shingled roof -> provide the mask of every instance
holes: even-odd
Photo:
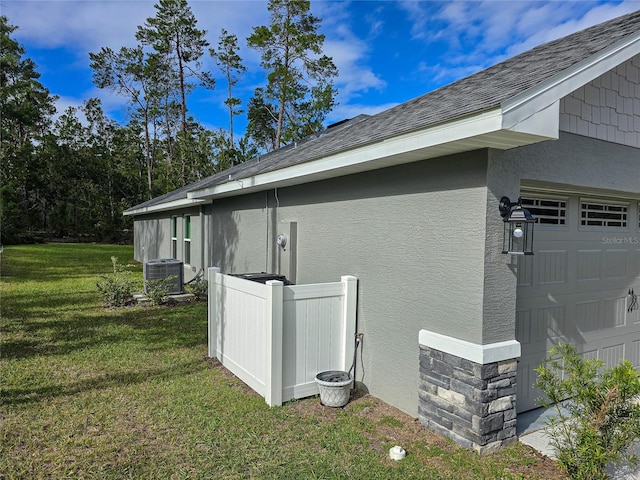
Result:
[[[199,197],[205,197],[201,192],[230,181],[235,181],[309,162],[388,140],[398,136],[421,131],[504,106],[508,102],[583,65],[587,65],[593,58],[620,47],[631,39],[634,44],[640,42],[640,10],[536,47],[470,76],[372,116],[363,115],[325,130],[321,133],[262,156],[257,157],[212,176],[129,209],[125,214],[143,213],[161,205],[168,205],[190,197],[195,201]]]

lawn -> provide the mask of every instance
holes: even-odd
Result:
[[[1,327],[0,348],[0,479],[56,478],[143,479],[255,478],[460,479],[562,478],[555,465],[519,443],[482,458],[421,427],[417,421],[371,396],[359,392],[343,410],[322,407],[317,398],[294,401],[273,409],[214,360],[206,358],[206,305],[202,303],[152,307],[135,306],[117,310],[104,309],[95,282],[111,269],[110,256],[117,256],[121,263],[133,263],[131,246],[58,244],[32,246],[7,246],[1,255],[0,310]],[[399,443],[408,451],[407,458],[397,463],[388,458],[388,449]],[[141,280],[141,265],[134,266],[135,276]]]

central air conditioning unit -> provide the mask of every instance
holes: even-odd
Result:
[[[173,277],[167,284],[169,288],[168,294],[179,294],[183,293],[183,280],[184,276],[183,269],[183,262],[175,259],[153,259],[144,263],[143,270],[143,276],[145,281],[151,281],[165,279]],[[147,286],[145,283],[145,293],[147,293]]]

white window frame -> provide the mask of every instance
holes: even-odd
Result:
[[[184,215],[183,220],[183,256],[185,265],[190,265],[191,259],[191,215]]]
[[[177,236],[178,224],[178,216],[172,216],[170,222],[171,220],[171,254],[172,258],[177,259],[178,249],[178,240]]]

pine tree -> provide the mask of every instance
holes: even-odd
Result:
[[[262,125],[267,125],[267,115],[274,117],[275,131],[272,148],[278,148],[284,143],[290,142],[320,130],[324,120],[335,104],[335,91],[332,79],[337,76],[337,70],[331,58],[322,54],[324,35],[318,33],[320,19],[310,14],[310,0],[269,0],[268,9],[271,14],[269,26],[255,27],[247,40],[249,45],[261,53],[261,64],[268,72],[268,83],[266,89],[257,91],[253,101],[250,105],[249,120],[259,119],[261,123],[248,127],[254,133],[262,129]],[[259,139],[255,139],[259,143],[270,136],[269,132],[262,132]]]
[[[162,102],[167,93],[166,81],[163,77],[163,73],[166,69],[158,56],[145,54],[142,47],[138,46],[134,48],[123,47],[117,52],[105,47],[101,48],[100,53],[89,53],[91,62],[90,66],[93,70],[93,82],[100,88],[105,88],[128,98],[129,104],[134,107],[133,116],[134,121],[138,119],[144,133],[144,151],[148,198],[152,198],[154,192],[153,185],[153,175],[155,163],[153,129],[157,122],[162,108]]]
[[[0,207],[0,223],[2,227],[2,240],[6,243],[18,241],[32,228],[39,226],[40,219],[41,203],[38,193],[40,186],[48,180],[44,175],[44,166],[40,157],[43,143],[55,111],[54,103],[56,99],[40,82],[36,64],[30,58],[23,58],[27,51],[10,36],[18,28],[9,24],[6,16],[0,16]]]
[[[224,103],[229,108],[229,134],[231,144],[234,144],[234,139],[233,118],[243,112],[237,108],[241,105],[241,100],[233,95],[232,90],[239,80],[239,77],[246,71],[246,67],[242,63],[242,59],[237,52],[239,51],[237,36],[234,34],[230,34],[223,28],[219,39],[218,50],[210,49],[210,53],[215,59],[227,82],[227,98]]]
[[[180,101],[181,125],[181,132],[186,133],[188,129],[187,112],[187,95],[195,88],[196,84],[190,82],[189,78],[195,78],[199,84],[212,89],[215,83],[209,72],[202,71],[200,60],[209,44],[205,37],[206,31],[197,29],[197,20],[186,0],[161,0],[156,6],[156,15],[147,19],[144,26],[139,26],[135,37],[144,45],[151,46],[159,55],[163,56],[168,69],[166,74],[177,78]]]

